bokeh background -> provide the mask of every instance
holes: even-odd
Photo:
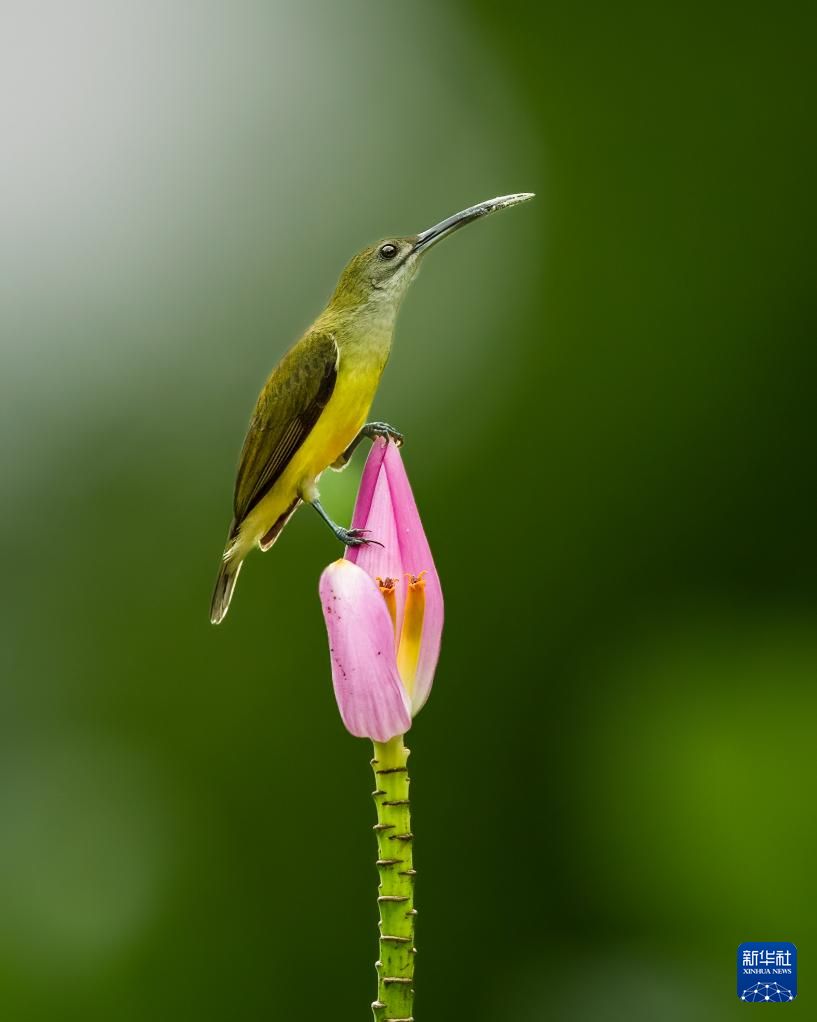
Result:
[[[815,175],[813,5],[678,3],[369,2],[77,0],[73,3],[0,1],[0,433],[3,577],[0,703],[0,1015],[8,1021],[369,1018],[376,930],[369,748],[343,731],[334,705],[316,579],[338,550],[316,516],[301,510],[272,554],[250,558],[225,626],[208,625],[208,600],[228,520],[235,462],[251,406],[269,368],[319,310],[348,256],[379,236],[417,231],[465,205],[502,192],[535,190],[536,202],[466,230],[434,252],[407,300],[374,412],[407,432],[405,456],[447,593],[447,629],[435,692],[411,732],[419,914],[417,1017],[432,1020],[721,1020],[738,1016],[733,957],[741,940],[790,939],[801,948],[801,1009],[814,998],[817,531],[815,527]],[[348,520],[363,458],[324,482],[324,501],[339,520]]]

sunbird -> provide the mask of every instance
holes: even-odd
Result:
[[[211,602],[210,619],[217,624],[226,616],[242,563],[253,547],[269,550],[301,502],[309,503],[346,547],[377,541],[362,530],[346,529],[334,523],[321,504],[317,484],[326,468],[343,469],[363,438],[385,437],[401,444],[404,436],[387,422],[367,422],[367,416],[390,352],[397,312],[424,255],[443,238],[483,216],[533,198],[530,192],[493,198],[467,208],[415,236],[386,239],[356,254],[344,269],[327,307],[272,371],[258,399],[244,440],[234,489],[233,516]]]

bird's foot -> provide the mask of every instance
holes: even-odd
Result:
[[[383,546],[383,544],[374,539],[368,538],[368,534],[370,530],[358,529],[348,529],[338,526],[335,530],[336,537],[347,547],[354,547],[371,544]]]
[[[404,435],[394,427],[384,422],[376,421],[365,424],[352,442],[330,467],[339,472],[346,466],[363,437],[373,440],[380,437],[393,441],[399,448],[404,442]]]
[[[389,424],[384,422],[376,421],[364,425],[361,431],[361,433],[371,439],[381,437],[394,442],[399,447],[403,445],[404,441],[404,434]]]

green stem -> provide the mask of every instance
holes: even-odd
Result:
[[[378,848],[380,930],[379,959],[376,965],[378,977],[378,998],[372,1005],[375,1022],[412,1022],[414,959],[414,924],[416,912],[414,906],[413,836],[410,825],[408,760],[409,750],[403,745],[403,736],[398,736],[386,743],[375,742],[372,764],[376,780],[374,795],[377,811],[376,831]]]

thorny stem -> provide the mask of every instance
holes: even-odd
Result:
[[[378,979],[378,996],[372,1006],[375,1022],[412,1022],[414,959],[414,924],[416,912],[414,906],[413,836],[410,829],[409,782],[407,763],[409,751],[404,745],[402,736],[398,736],[385,743],[375,742],[372,764],[376,780],[374,795],[377,811],[376,833],[378,850],[377,866],[380,878],[378,903],[380,914],[379,960],[376,964]]]

